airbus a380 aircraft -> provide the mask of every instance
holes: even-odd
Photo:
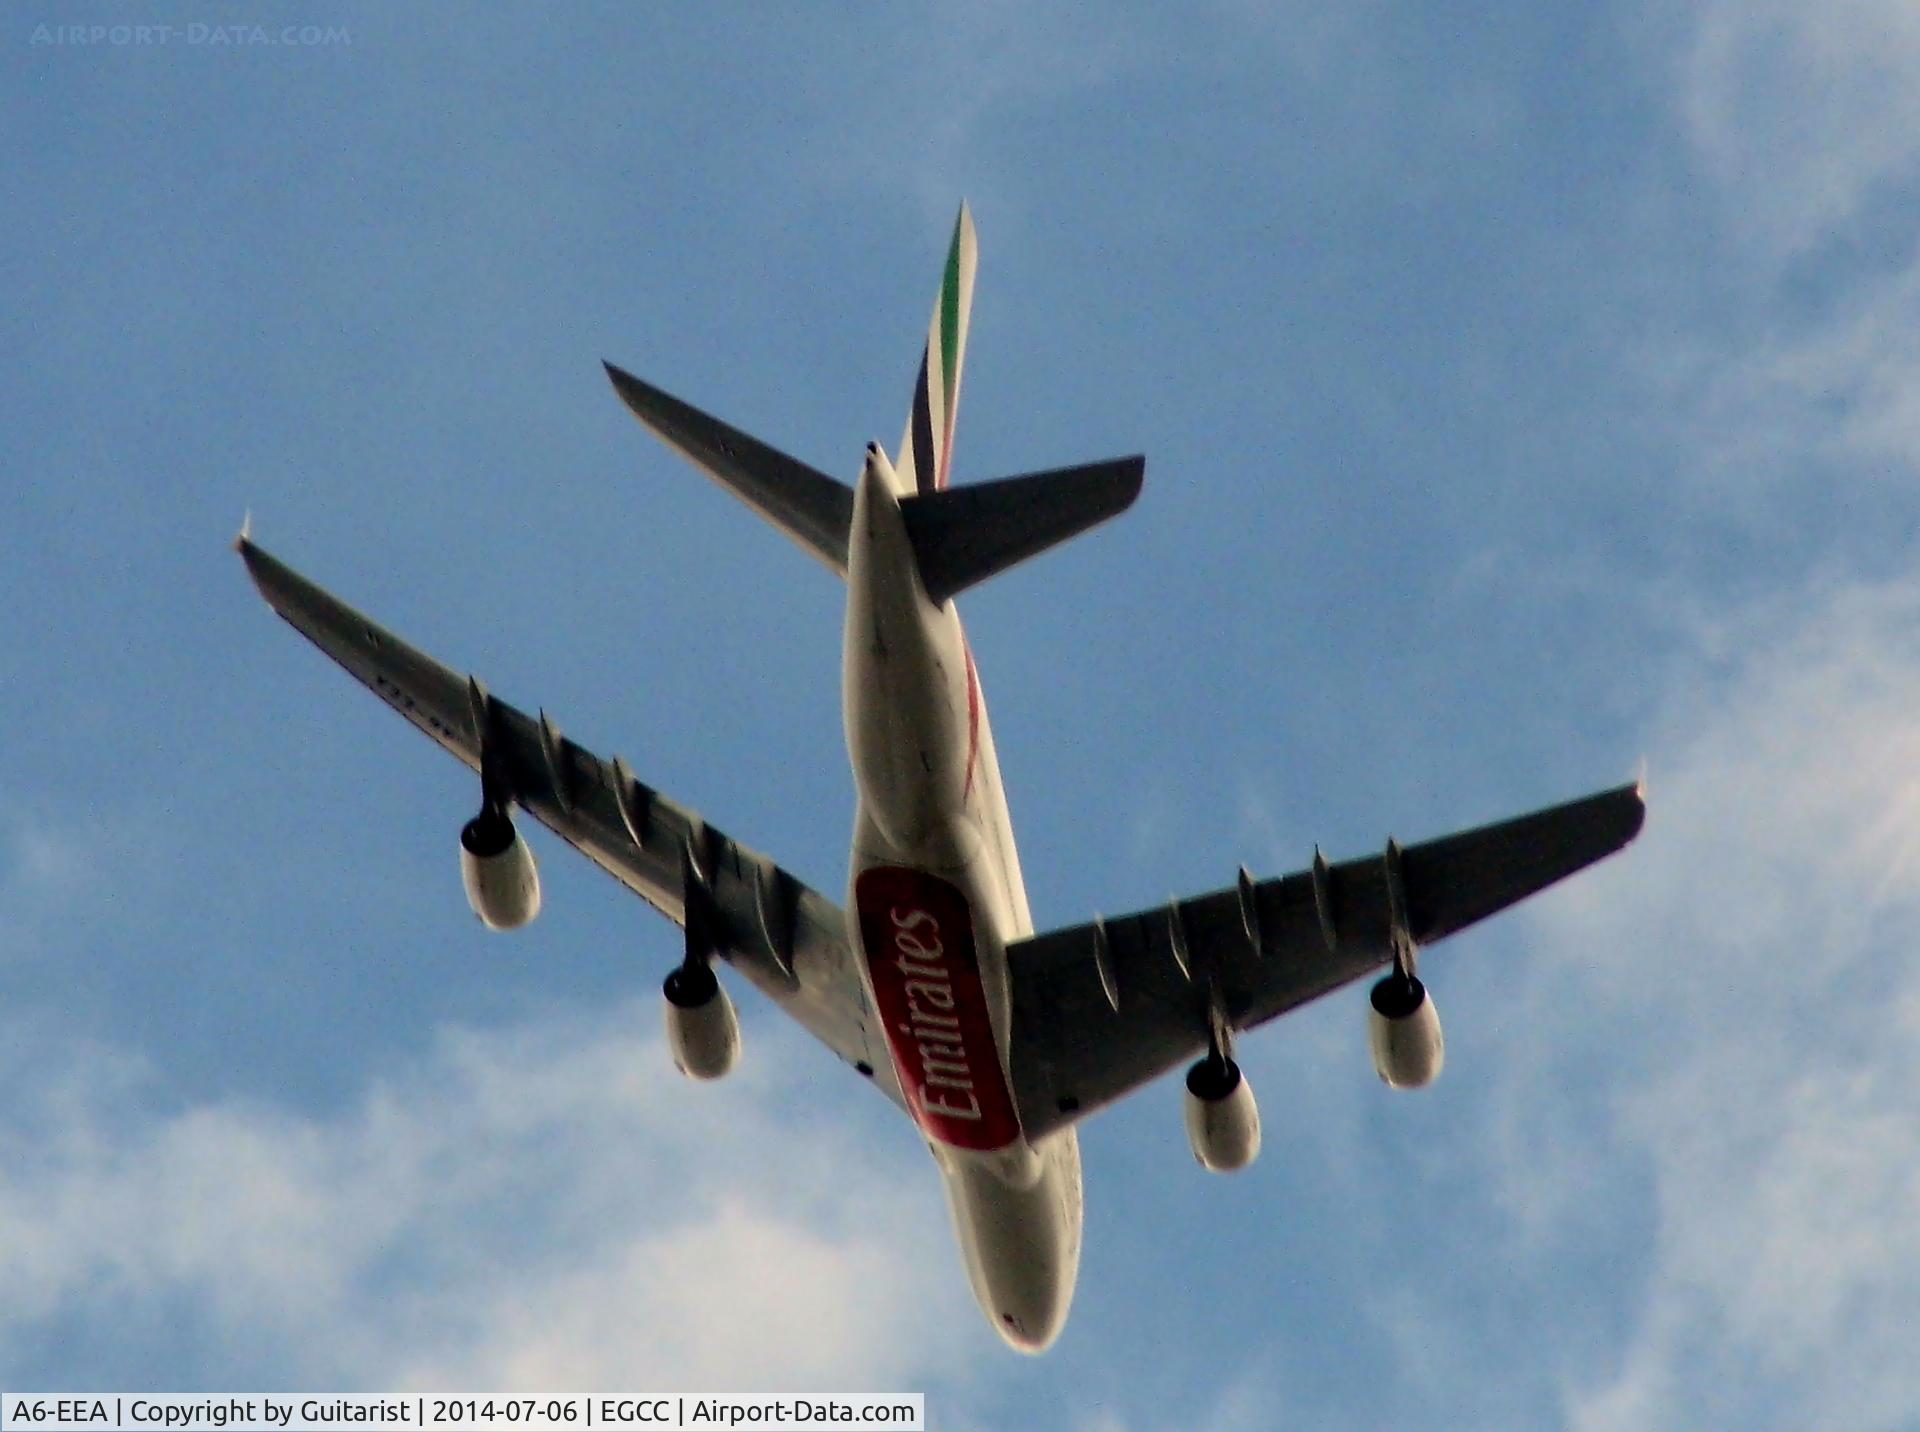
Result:
[[[971,1287],[990,1322],[1012,1347],[1038,1353],[1059,1336],[1072,1296],[1081,1248],[1082,1192],[1076,1124],[1090,1113],[1187,1061],[1185,1123],[1195,1158],[1210,1170],[1242,1169],[1259,1151],[1255,1100],[1231,1053],[1236,1034],[1384,966],[1367,1015],[1373,1065],[1391,1087],[1424,1086],[1442,1066],[1441,1024],[1415,969],[1418,950],[1620,849],[1641,828],[1643,793],[1630,785],[1488,827],[1374,855],[1258,881],[1245,869],[1222,891],[1035,936],[979,679],[953,600],[970,586],[1125,509],[1139,492],[1145,461],[1137,457],[950,488],[954,423],[977,256],[974,226],[963,206],[952,238],[904,438],[893,458],[872,442],[851,488],[608,364],[613,386],[643,424],[846,580],[843,721],[857,796],[846,910],[640,781],[620,758],[603,760],[565,738],[544,712],[531,718],[352,610],[241,536],[236,545],[263,597],[283,618],[480,777],[480,810],[460,831],[462,877],[472,909],[492,929],[524,926],[540,909],[536,865],[510,814],[522,808],[685,930],[685,959],[664,981],[666,1032],[678,1068],[698,1080],[726,1074],[740,1049],[736,1015],[711,966],[724,959],[902,1109],[924,1135],[943,1179]]]

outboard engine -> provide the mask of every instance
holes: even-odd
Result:
[[[460,840],[462,880],[471,909],[490,930],[512,930],[525,926],[538,915],[542,899],[534,854],[503,809],[490,801],[462,828]]]
[[[1440,1074],[1444,1060],[1444,1041],[1438,1013],[1421,980],[1398,968],[1372,987],[1368,1017],[1368,1042],[1375,1069],[1382,1080],[1395,1089],[1419,1088],[1431,1083]]]
[[[1249,1084],[1238,1065],[1217,1047],[1190,1068],[1186,1079],[1185,1122],[1190,1144],[1196,1160],[1209,1171],[1230,1172],[1246,1168],[1259,1154],[1261,1138],[1258,1108]]]

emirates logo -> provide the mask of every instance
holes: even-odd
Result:
[[[964,895],[950,883],[907,867],[876,867],[856,879],[856,895],[864,952],[896,1072],[916,1121],[928,1135],[950,1145],[975,1150],[999,1149],[1018,1138],[1019,1126],[1005,1082],[980,979],[970,915]]]

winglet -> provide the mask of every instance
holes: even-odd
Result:
[[[250,506],[244,513],[242,523],[233,543],[234,551],[244,554],[246,548],[251,545],[251,511]]]

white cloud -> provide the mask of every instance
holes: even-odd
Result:
[[[450,1032],[420,1064],[369,1088],[355,1105],[328,1116],[233,1101],[164,1111],[152,1072],[95,1049],[48,1068],[0,1119],[0,1287],[0,1360],[25,1375],[24,1351],[63,1319],[164,1325],[171,1308],[192,1309],[189,1379],[287,1382],[380,1388],[799,1387],[908,1389],[959,1371],[993,1342],[966,1295],[934,1178],[910,1137],[881,1152],[850,1147],[832,1119],[795,1119],[781,1112],[766,1047],[738,1084],[693,1088],[676,1079],[657,1040],[628,1034],[656,1017],[649,1004],[492,1033]],[[64,1382],[76,1370],[53,1366],[40,1379]]]
[[[865,127],[850,137],[842,104],[822,112],[811,142],[830,181],[897,190],[903,181],[927,221],[949,226],[963,191],[981,213],[992,211],[1002,242],[1017,208],[1010,195],[996,192],[1000,165],[979,165],[977,155],[991,149],[992,126],[1037,104],[1058,105],[1064,98],[1106,87],[1147,66],[1158,57],[1150,33],[1127,16],[1112,15],[1093,25],[1075,14],[1019,4],[997,3],[956,11],[933,44],[921,19],[905,12],[889,27],[883,17],[863,16],[858,23],[864,52],[899,57],[901,62],[870,65],[862,73],[862,83],[874,88],[892,124]]]
[[[1104,1406],[1077,1415],[1072,1425],[1076,1432],[1156,1432],[1160,1429],[1208,1428],[1212,1432],[1261,1432],[1293,1421],[1266,1370],[1258,1365],[1235,1370],[1221,1369],[1203,1407],[1186,1406],[1159,1412],[1137,1414],[1131,1418]]]
[[[1679,57],[1681,122],[1701,168],[1738,214],[1741,234],[1779,259],[1809,249],[1855,217],[1881,183],[1911,178],[1920,153],[1920,12],[1904,0],[1847,0],[1833,5],[1793,0],[1710,0],[1699,7]]]
[[[89,839],[73,828],[12,807],[0,807],[0,959],[18,958],[37,947],[37,932],[77,893],[84,889],[93,874]]]
[[[1920,264],[1910,238],[1920,194],[1920,10],[1903,0],[1857,0],[1828,6],[1797,0],[1704,0],[1649,43],[1671,76],[1679,136],[1696,184],[1673,189],[1678,226],[1711,233],[1713,272],[1696,275],[1690,288],[1715,296],[1715,323],[1677,340],[1666,308],[1650,316],[1650,367],[1679,393],[1672,406],[1691,414],[1692,436],[1709,454],[1694,477],[1722,497],[1749,494],[1760,476],[1819,482],[1857,491],[1879,485],[1886,462],[1920,466]],[[1739,513],[1739,521],[1763,521],[1767,514]]]
[[[1714,468],[1741,481],[1782,466],[1850,489],[1908,481],[1909,472],[1886,473],[1888,460],[1910,469],[1920,465],[1920,264],[1897,273],[1862,276],[1848,302],[1803,330],[1771,333],[1734,353],[1701,360],[1695,371],[1703,374],[1696,423],[1714,455]]]
[[[1586,1429],[1693,1424],[1903,1426],[1920,1397],[1909,1333],[1920,1317],[1920,941],[1920,585],[1836,588],[1762,613],[1713,639],[1749,653],[1732,671],[1675,697],[1657,743],[1648,831],[1628,857],[1578,882],[1532,916],[1543,946],[1532,991],[1534,1036],[1503,1099],[1504,1181],[1533,1246],[1606,1236],[1651,1241],[1615,1266],[1635,1305],[1617,1363],[1565,1369],[1569,1420]]]

